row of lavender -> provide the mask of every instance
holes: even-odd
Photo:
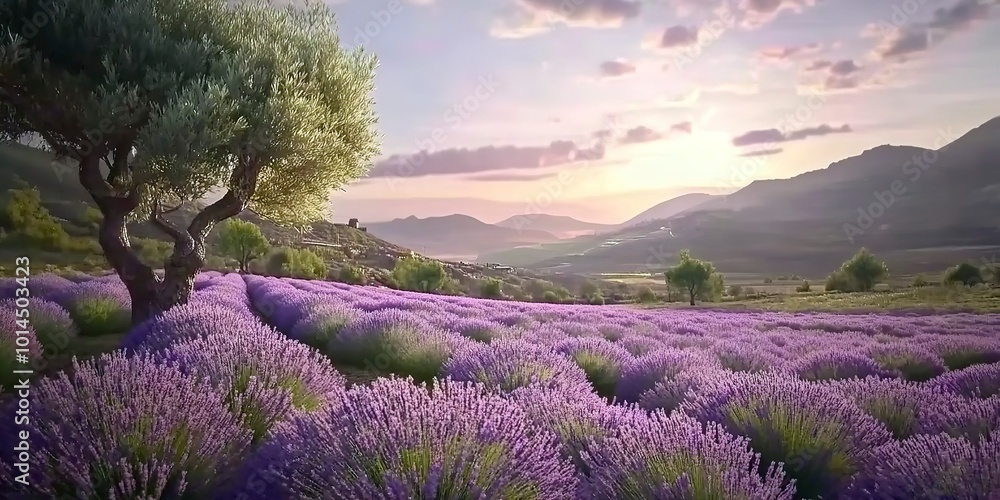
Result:
[[[199,277],[193,302],[132,331],[126,340],[127,353],[75,367],[75,373],[41,383],[35,391],[33,443],[45,462],[37,468],[35,493],[164,497],[185,491],[249,498],[409,498],[421,495],[443,498],[808,498],[838,494],[882,498],[983,498],[1000,486],[997,435],[1000,412],[995,317],[966,315],[900,318],[818,315],[647,313],[609,308],[544,306],[428,296],[315,282],[206,274]],[[387,378],[351,390],[323,356],[305,345],[313,345],[339,365],[427,380],[449,377],[429,392],[403,379]],[[255,312],[292,338],[282,336],[256,320]]]

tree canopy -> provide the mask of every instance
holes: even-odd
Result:
[[[218,228],[218,244],[221,254],[236,260],[239,264],[240,272],[247,272],[250,260],[262,257],[268,250],[270,244],[257,225],[251,222],[233,218],[222,222]]]
[[[880,261],[866,248],[861,248],[852,258],[844,263],[839,272],[843,274],[849,281],[852,287],[860,291],[869,291],[873,289],[875,285],[886,279],[889,275],[889,271],[887,266],[884,262]]]
[[[205,262],[204,239],[214,225],[248,208],[277,223],[299,227],[322,217],[331,191],[364,174],[379,149],[373,98],[376,58],[362,50],[346,51],[340,45],[333,13],[322,3],[277,8],[262,0],[233,3],[214,0],[66,0],[39,2],[9,0],[0,11],[0,25],[6,28],[0,44],[0,134],[7,138],[39,135],[57,156],[77,161],[79,179],[104,215],[99,240],[109,262],[123,278],[138,309],[133,319],[187,300],[193,277]],[[162,280],[130,250],[126,222],[146,219],[174,240],[174,250],[165,263]],[[221,193],[183,228],[162,216],[181,202],[203,199]]]
[[[711,286],[711,280],[716,273],[714,267],[711,262],[699,260],[692,257],[689,250],[681,250],[679,257],[679,263],[665,271],[665,280],[668,284],[686,289],[688,292],[691,305],[695,305],[695,298],[699,296],[703,290]]]

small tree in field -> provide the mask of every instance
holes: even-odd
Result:
[[[266,254],[269,247],[269,242],[256,224],[238,219],[228,219],[219,225],[219,240],[218,244],[219,250],[223,256],[230,257],[238,262],[240,272],[247,272],[250,261]]]
[[[680,254],[680,262],[666,271],[665,276],[667,283],[687,290],[691,306],[695,305],[695,298],[705,289],[713,285],[710,281],[715,273],[714,266],[709,262],[693,258],[688,250],[682,250]]]
[[[584,299],[589,301],[592,297],[601,295],[601,291],[598,285],[594,282],[590,280],[586,280],[581,284],[580,289],[580,297]]]
[[[106,258],[128,288],[132,304],[132,319],[135,323],[189,299],[195,274],[203,267],[206,254],[205,239],[215,225],[249,208],[280,225],[303,226],[322,217],[331,191],[364,174],[379,149],[373,100],[375,59],[361,51],[347,52],[340,45],[333,13],[322,3],[279,9],[262,0],[227,2],[216,0],[73,0],[48,10],[48,2],[8,1],[0,11],[0,23],[6,34],[0,44],[0,139],[16,139],[32,133],[42,138],[56,156],[74,161],[72,170],[103,215],[97,238]],[[174,241],[172,251],[163,264],[163,277],[138,259],[131,247],[127,223],[146,220]],[[183,203],[200,200],[219,190],[222,194],[182,228],[163,216]]]
[[[889,276],[888,268],[884,262],[877,260],[873,254],[866,248],[861,248],[852,258],[844,263],[839,271],[845,276],[858,291],[866,292],[872,290],[876,284],[880,283]]]
[[[503,282],[501,280],[494,278],[489,278],[483,282],[480,287],[480,296],[484,298],[495,299],[499,299],[504,297],[502,286]]]
[[[959,283],[966,286],[974,286],[985,282],[985,278],[981,269],[967,262],[962,263],[949,269],[945,272],[943,282],[950,284]]]

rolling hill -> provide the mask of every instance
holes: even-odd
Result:
[[[976,128],[938,150],[885,144],[817,170],[788,179],[756,181],[730,196],[710,200],[664,221],[655,221],[602,236],[607,244],[570,255],[551,256],[527,266],[573,272],[629,272],[661,269],[673,262],[678,251],[688,247],[695,255],[711,260],[724,272],[793,273],[812,276],[829,273],[861,246],[866,246],[888,261],[893,273],[936,272],[963,259],[1000,261],[1000,116]]]
[[[658,220],[667,219],[685,211],[690,210],[700,206],[720,197],[702,193],[692,193],[673,198],[658,204],[644,211],[630,219],[617,226],[623,229],[638,224]]]
[[[421,218],[413,216],[382,222],[368,223],[367,227],[369,232],[385,240],[414,249],[429,256],[454,258],[461,257],[470,260],[482,252],[496,247],[507,248],[559,241],[558,237],[550,233],[534,229],[518,229],[489,224],[469,216],[455,214],[450,216]]]
[[[525,215],[516,215],[494,224],[501,227],[519,230],[536,230],[546,232],[561,238],[568,238],[586,234],[601,233],[614,230],[618,226],[611,224],[602,224],[586,222],[567,216],[561,216],[545,214],[527,214]]]

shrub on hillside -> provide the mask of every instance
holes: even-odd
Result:
[[[967,262],[962,263],[949,269],[944,274],[943,282],[947,284],[961,284],[967,286],[973,286],[986,282],[981,269]]]
[[[646,286],[643,286],[638,289],[636,296],[637,300],[641,303],[651,303],[656,301],[656,295],[650,287]]]
[[[8,202],[0,212],[0,226],[23,238],[30,243],[51,250],[65,250],[71,247],[71,238],[61,225],[41,203],[41,195],[37,189],[28,187],[23,188],[11,190]]]
[[[421,257],[417,255],[410,255],[397,260],[392,272],[393,279],[401,289],[422,292],[434,292],[444,289],[450,280],[449,276],[441,262]]]
[[[362,285],[366,284],[366,278],[363,269],[352,265],[344,263],[339,269],[337,277],[337,281],[349,284],[358,285]]]
[[[327,265],[320,257],[310,250],[285,247],[280,247],[273,250],[267,255],[265,267],[267,274],[275,276],[293,277],[307,279],[321,279],[327,276]]]
[[[810,284],[808,280],[804,280],[801,285],[800,285],[796,288],[796,292],[801,293],[811,292],[810,291]]]
[[[743,286],[734,284],[728,288],[727,293],[730,297],[737,298],[741,296],[743,292]]]
[[[916,276],[913,281],[912,284],[913,287],[918,288],[929,286],[929,283],[923,274]]]
[[[489,278],[480,284],[480,295],[482,298],[497,299],[503,298],[504,296],[502,288],[502,281],[495,278]]]
[[[553,291],[549,290],[544,292],[541,299],[543,302],[555,304],[561,302],[560,297]]]
[[[763,283],[765,284],[769,284],[773,283],[773,279],[770,277],[766,277],[763,279]]]

